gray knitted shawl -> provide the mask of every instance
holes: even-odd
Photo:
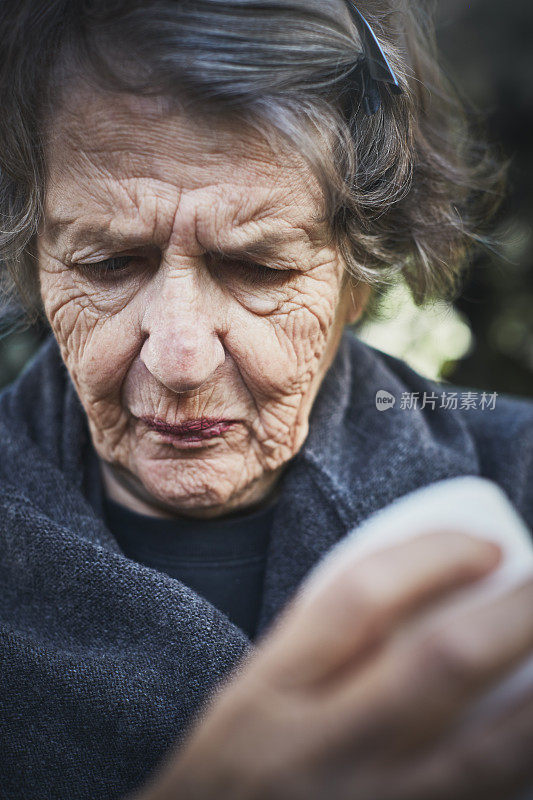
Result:
[[[101,488],[85,416],[52,336],[15,383],[0,395],[0,706],[0,797],[12,800],[112,800],[141,785],[172,744],[179,741],[196,709],[253,643],[220,611],[179,581],[125,558],[101,517]],[[288,464],[269,544],[259,632],[263,632],[313,565],[336,542],[376,510],[413,489],[443,478],[466,474],[484,475],[498,482],[533,529],[533,402],[499,394],[494,409],[401,408],[401,393],[459,391],[463,389],[425,380],[401,361],[372,348],[346,330],[335,359],[324,380],[312,410],[308,437],[299,453]],[[396,397],[395,407],[378,412],[375,399],[380,389]]]

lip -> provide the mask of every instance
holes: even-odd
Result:
[[[205,417],[188,420],[178,424],[171,424],[163,420],[147,416],[144,416],[139,418],[150,428],[163,435],[164,440],[181,443],[189,445],[200,445],[207,440],[220,436],[237,422],[237,420]]]

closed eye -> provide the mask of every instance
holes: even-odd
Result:
[[[98,262],[86,263],[80,263],[76,265],[79,270],[90,277],[101,278],[108,277],[112,274],[114,275],[118,273],[125,272],[131,264],[133,259],[132,256],[116,256]]]
[[[222,257],[210,254],[206,258],[210,267],[219,273],[220,277],[235,280],[243,284],[262,285],[282,285],[292,278],[294,270],[281,267],[272,267],[246,259]],[[137,263],[146,261],[130,255],[116,256],[96,262],[76,264],[76,268],[89,278],[96,280],[111,280],[125,276],[129,276]]]
[[[209,255],[207,260],[211,267],[216,269],[222,277],[230,277],[244,284],[271,285],[282,285],[292,278],[293,274],[293,270],[280,267],[273,268],[263,264],[249,260],[237,258],[219,257],[215,255]]]

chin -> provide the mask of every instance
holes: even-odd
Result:
[[[232,507],[244,495],[249,493],[251,487],[239,485],[242,478],[242,462],[232,465],[241,469],[232,469],[225,454],[225,463],[218,470],[212,461],[209,466],[203,461],[194,464],[192,458],[187,462],[170,458],[161,459],[149,459],[139,464],[130,483],[130,487],[138,498],[148,504],[162,507],[171,512],[187,512],[215,510]],[[233,474],[235,479],[230,479]]]

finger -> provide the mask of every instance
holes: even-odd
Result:
[[[410,540],[347,562],[335,581],[308,599],[304,593],[296,596],[264,643],[261,658],[262,667],[284,687],[297,686],[302,688],[316,682],[327,680],[344,665],[354,666],[354,659],[362,659],[382,644],[397,624],[422,606],[452,590],[475,581],[494,569],[502,556],[498,545],[459,532],[436,532],[414,537]]]
[[[459,764],[459,777],[464,773],[467,777],[467,790],[472,794],[471,787],[479,784],[485,787],[484,796],[489,800],[517,799],[514,795],[528,786],[533,790],[533,696],[530,695],[498,718],[484,730],[470,730],[464,742],[457,742],[453,751],[463,753],[462,757],[453,759]]]
[[[374,663],[373,668],[345,683],[329,707],[328,715],[338,718],[338,724],[349,725],[350,714],[359,720],[372,717],[372,729],[380,739],[382,749],[386,746],[395,754],[401,755],[429,744],[448,730],[472,701],[492,686],[533,651],[533,578],[529,578],[501,595],[462,612],[456,611],[445,625],[441,624],[434,630],[397,639]]]
[[[533,796],[533,694],[529,694],[502,714],[462,733],[454,733],[442,742],[430,755],[426,755],[417,767],[409,766],[396,773],[395,783],[403,788],[399,796],[409,800],[445,799],[462,800],[524,800]]]

